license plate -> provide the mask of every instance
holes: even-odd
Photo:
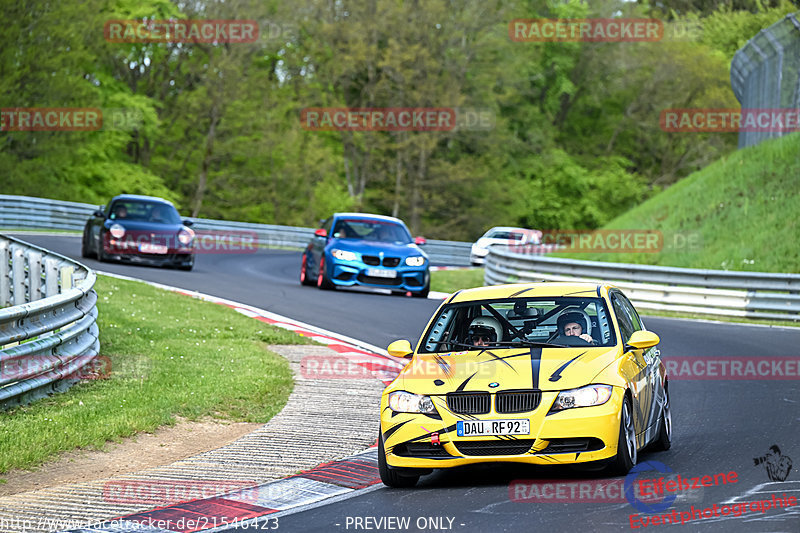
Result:
[[[530,433],[529,426],[529,420],[525,419],[508,419],[504,420],[464,421],[457,421],[457,435],[461,437],[466,436],[512,435],[527,435]]]
[[[388,278],[397,278],[397,272],[393,270],[383,269],[367,269],[367,275],[371,277]]]
[[[148,243],[141,243],[139,246],[139,250],[141,253],[160,254],[166,254],[168,251],[168,247],[164,245],[160,245]]]

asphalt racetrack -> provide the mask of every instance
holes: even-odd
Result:
[[[301,532],[372,531],[462,531],[466,532],[595,531],[645,530],[643,522],[652,517],[713,507],[785,496],[800,499],[800,388],[797,380],[688,380],[672,379],[670,385],[674,431],[672,448],[666,452],[640,454],[639,462],[658,461],[685,478],[736,472],[736,482],[678,492],[672,508],[653,515],[638,510],[623,498],[612,501],[569,501],[562,496],[543,501],[514,501],[536,493],[514,489],[516,480],[536,480],[555,484],[587,479],[608,482],[604,476],[569,469],[494,465],[456,469],[423,477],[415,490],[398,490],[377,486],[345,499],[278,516],[279,531]],[[405,338],[415,342],[439,302],[349,290],[324,291],[299,285],[300,252],[269,249],[246,255],[199,255],[193,272],[85,260],[80,257],[80,237],[25,234],[17,237],[83,262],[91,268],[162,283],[246,303],[383,347],[393,340]],[[661,357],[797,356],[800,349],[800,329],[644,317],[648,328],[661,336]],[[690,520],[683,525],[648,523],[647,530],[800,532],[800,501],[793,508],[747,511],[742,514]],[[784,482],[770,481],[764,464],[756,465],[754,459],[765,455],[774,444],[794,463]],[[656,479],[661,475],[652,471],[641,478]],[[377,437],[378,412],[374,413]],[[266,528],[276,526],[274,517]]]

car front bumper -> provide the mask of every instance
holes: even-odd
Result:
[[[444,468],[488,462],[509,462],[545,465],[586,463],[610,459],[616,455],[620,423],[620,412],[625,392],[620,388],[614,387],[611,398],[603,405],[570,409],[548,415],[548,411],[558,392],[543,392],[540,405],[532,412],[514,414],[458,415],[449,412],[443,396],[433,400],[442,419],[438,420],[421,414],[393,413],[386,405],[386,397],[382,402],[381,430],[384,436],[389,432],[384,442],[387,464],[392,467],[417,468]],[[518,435],[511,437],[458,437],[455,429],[457,420],[486,420],[529,419],[531,435]],[[433,443],[438,437],[439,445]],[[439,435],[432,439],[433,432]]]
[[[424,290],[429,284],[430,278],[428,262],[422,266],[414,267],[404,265],[391,268],[383,267],[373,267],[357,261],[343,261],[330,258],[331,262],[326,265],[328,277],[333,284],[344,287],[355,285],[374,288],[381,288],[402,291],[418,292]],[[394,272],[395,277],[381,277],[369,275],[371,270],[378,270]]]
[[[113,244],[108,243],[104,243],[104,252],[109,260],[113,260],[139,264],[144,264],[154,266],[188,266],[194,264],[194,251],[191,247],[179,248],[168,248],[166,252],[162,254],[141,252],[135,247],[123,241],[118,241]]]

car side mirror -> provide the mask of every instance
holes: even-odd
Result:
[[[327,232],[325,229],[321,228],[319,229],[317,229],[314,234],[318,237],[327,237]]]
[[[398,340],[393,342],[388,346],[387,350],[390,355],[395,357],[406,358],[410,359],[413,354],[413,350],[408,340]]]
[[[92,214],[92,216],[97,217],[105,217],[104,211],[100,209],[96,209]]]
[[[660,338],[654,333],[650,331],[639,330],[634,332],[626,344],[626,351],[633,349],[645,349],[656,345],[660,342]]]
[[[195,223],[191,220],[187,219],[183,219],[182,223],[183,223],[184,226],[189,227],[193,226],[194,224]]]
[[[425,245],[427,241],[426,240],[424,237],[418,236],[416,238],[415,236],[414,243],[417,245]]]

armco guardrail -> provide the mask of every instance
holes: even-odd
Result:
[[[800,22],[797,18],[798,13],[793,13],[760,32],[735,54],[731,64],[731,82],[733,90],[743,109],[800,109]],[[738,148],[749,146],[771,137],[776,137],[787,134],[789,130],[785,132],[777,131],[740,131]]]
[[[668,310],[722,316],[730,316],[790,320],[800,320],[800,275],[790,274],[705,270],[618,263],[607,263],[547,257],[514,252],[501,247],[491,247],[486,263],[485,282],[488,285],[542,281],[597,281],[610,282],[622,289],[637,306],[645,309]]]
[[[0,228],[17,228],[21,229],[83,231],[85,223],[98,206],[90,204],[21,196],[0,195]],[[314,228],[297,227],[195,218],[193,228],[199,231],[251,231],[256,233],[260,246],[304,249],[313,236]],[[470,265],[469,258],[471,243],[451,241],[429,240],[424,248],[433,263],[458,266]]]
[[[50,393],[64,390],[79,380],[96,357],[99,349],[95,284],[96,276],[93,271],[65,257],[7,236],[0,234],[0,410],[28,402]]]

